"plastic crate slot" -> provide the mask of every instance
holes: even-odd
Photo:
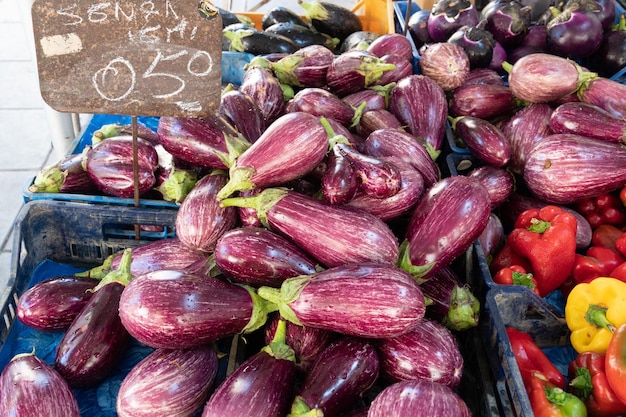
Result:
[[[104,223],[102,230],[103,236],[105,240],[123,240],[136,239],[137,235],[135,229],[135,225],[130,224],[112,223]],[[173,233],[172,229],[166,226],[144,225],[139,225],[139,239],[152,241],[166,238],[173,237]]]

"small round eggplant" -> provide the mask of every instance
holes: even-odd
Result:
[[[453,42],[440,42],[427,45],[421,50],[421,57],[419,63],[422,74],[432,79],[445,91],[452,91],[463,84],[469,74],[471,67],[470,58],[464,49],[459,45]]]
[[[582,10],[580,6],[575,3],[571,3],[569,7],[560,12],[551,20],[546,24],[547,34],[547,42],[548,50],[557,55],[573,59],[585,58],[591,55],[600,47],[603,37],[604,29],[598,16],[594,12]]]
[[[463,26],[475,26],[479,20],[479,15],[476,6],[471,2],[467,0],[438,0],[433,5],[428,20],[427,29],[431,39],[435,42],[446,42],[449,37],[458,29]]]
[[[532,8],[524,5],[520,2],[516,0],[491,0],[483,9],[481,13],[481,18],[487,21],[486,28],[503,47],[508,48],[520,43],[528,31],[531,24],[531,16]]]
[[[434,42],[433,41],[428,31],[428,22],[431,11],[427,9],[420,9],[411,15],[407,23],[408,32],[410,35],[416,48],[420,49],[423,45]]]
[[[321,185],[321,189],[325,199],[331,204],[336,205],[347,204],[356,194],[359,189],[360,180],[348,159],[339,152],[339,148],[333,147],[327,159],[326,169],[323,175]]]
[[[470,68],[484,68],[489,66],[492,60],[496,41],[491,33],[485,29],[486,20],[482,20],[475,26],[463,26],[453,33],[447,41],[461,46],[468,56],[470,64]]]

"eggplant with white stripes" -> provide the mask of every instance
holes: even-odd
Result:
[[[218,110],[218,114],[227,119],[243,136],[249,143],[254,143],[266,128],[265,120],[259,107],[250,96],[237,89],[226,89],[222,93]]]
[[[97,188],[82,165],[83,154],[73,154],[64,157],[57,162],[39,171],[28,189],[31,192],[43,192],[52,193],[56,192],[63,193],[93,193]]]
[[[398,244],[397,239],[387,224],[375,216],[363,210],[342,206],[335,206],[297,192],[279,188],[269,188],[254,196],[248,197],[234,197],[223,200],[222,205],[230,206],[255,207],[262,223],[271,230],[286,236],[325,267],[332,267],[352,263],[373,262],[390,265],[395,265],[398,259]]]
[[[355,196],[359,189],[360,180],[348,159],[339,152],[338,148],[334,146],[327,158],[326,167],[322,177],[321,186],[321,190],[324,197],[330,204],[346,204]]]
[[[597,77],[584,84],[582,88],[577,92],[579,98],[582,102],[595,105],[607,111],[617,117],[624,119],[626,118],[626,85],[617,80],[610,79],[602,77]]]
[[[373,85],[380,79],[385,71],[389,71],[396,68],[395,64],[386,62],[372,53],[362,50],[350,50],[335,57],[328,69],[327,74],[327,86],[332,92],[341,97],[358,91]]]
[[[355,126],[356,133],[362,137],[367,138],[369,134],[376,130],[390,128],[401,130],[402,128],[402,124],[395,115],[386,109],[375,109],[363,113],[359,120],[359,124]]]
[[[408,332],[417,326],[424,316],[426,307],[424,297],[417,283],[408,273],[392,265],[369,263],[346,264],[312,274],[286,279],[279,289],[268,287],[259,287],[258,295],[277,305],[282,317],[296,324],[324,329],[358,337],[375,338],[395,337]]]
[[[500,116],[504,116],[514,111],[516,105],[513,94],[510,88],[506,85],[488,84],[464,84],[453,91],[450,96],[449,103],[450,114],[454,116],[471,116],[482,119],[492,119]]]
[[[550,128],[555,133],[571,133],[607,141],[626,144],[626,119],[618,117],[596,105],[579,102],[570,102],[559,105],[552,113],[550,119]]]
[[[467,175],[468,177],[477,179],[487,190],[489,195],[492,210],[500,206],[515,191],[515,179],[512,173],[503,167],[496,167],[489,165],[484,165],[471,170]]]
[[[272,71],[281,82],[289,85],[303,87],[322,87],[326,85],[326,75],[328,69],[335,57],[331,49],[322,45],[309,45],[302,48],[295,52],[284,57],[277,61],[270,64]]]
[[[247,68],[243,76],[239,91],[243,92],[251,97],[260,109],[265,119],[266,126],[268,126],[284,112],[285,104],[285,99],[283,90],[278,79],[270,69],[259,66],[252,66]]]
[[[510,146],[508,140],[500,129],[489,121],[481,118],[470,116],[460,116],[452,120],[451,125],[456,134],[476,158],[489,165],[497,167],[503,167],[508,163],[511,156]]]
[[[358,121],[359,116],[356,112],[354,107],[341,100],[338,96],[327,90],[319,87],[306,87],[297,92],[292,99],[289,100],[286,105],[286,112],[290,113],[295,112],[303,112],[320,117],[331,118],[346,126],[354,126]]]

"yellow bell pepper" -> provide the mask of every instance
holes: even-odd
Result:
[[[626,283],[617,279],[608,277],[598,277],[588,283],[577,284],[568,295],[565,307],[565,317],[568,328],[571,332],[570,339],[573,348],[578,352],[592,351],[604,354],[615,329],[626,322]]]

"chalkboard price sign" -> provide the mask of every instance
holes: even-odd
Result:
[[[132,115],[202,117],[214,113],[219,104],[221,84],[221,60],[222,28],[221,17],[207,0],[110,0],[35,0],[32,7],[33,27],[41,93],[44,100],[54,109],[64,112],[126,114]]]

